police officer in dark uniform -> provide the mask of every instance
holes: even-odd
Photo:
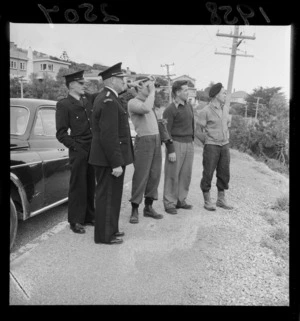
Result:
[[[95,181],[95,176],[93,167],[88,162],[92,137],[91,125],[92,105],[94,99],[96,95],[85,93],[85,81],[83,75],[84,71],[79,71],[65,76],[66,84],[69,90],[68,96],[57,103],[56,114],[56,138],[69,149],[69,161],[71,169],[71,173],[69,186],[68,205],[68,220],[71,230],[76,233],[85,233],[84,225],[94,225],[95,220],[94,209]]]
[[[119,231],[119,219],[123,188],[124,177],[126,165],[133,163],[133,149],[128,118],[128,114],[118,97],[118,93],[123,92],[126,86],[123,79],[124,75],[121,70],[121,63],[119,63],[98,74],[102,77],[105,86],[103,90],[99,93],[94,102],[92,120],[93,135],[89,159],[89,163],[94,165],[96,178],[95,222],[95,226],[94,237],[95,243],[118,244],[123,243],[124,232]]]

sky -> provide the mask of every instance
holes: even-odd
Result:
[[[161,65],[170,64],[169,70],[172,78],[187,75],[197,80],[195,85],[198,90],[204,89],[209,86],[210,82],[220,82],[227,88],[231,55],[214,54],[216,52],[231,53],[232,42],[233,38],[217,36],[217,32],[229,34],[234,32],[234,26],[230,25],[128,25],[116,24],[112,25],[104,24],[36,24],[10,23],[10,30],[9,37],[19,48],[36,50],[59,58],[64,50],[68,53],[70,60],[91,65],[97,63],[109,66],[121,62],[124,69],[128,68],[138,73],[167,75],[167,69]],[[247,54],[255,57],[236,57],[233,82],[233,91],[243,90],[251,94],[256,87],[282,87],[282,91],[288,100],[290,97],[291,65],[291,26],[263,26],[241,25],[238,30],[245,36],[255,36],[255,40],[246,39],[239,45],[237,53],[242,55]]]

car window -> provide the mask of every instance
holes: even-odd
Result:
[[[10,134],[17,135],[23,135],[25,132],[28,124],[29,116],[29,111],[27,108],[19,106],[11,106],[10,111]]]
[[[37,117],[34,128],[34,134],[36,135],[51,136],[55,136],[56,134],[55,112],[55,108],[46,108],[42,107],[44,108],[40,108],[37,114]]]

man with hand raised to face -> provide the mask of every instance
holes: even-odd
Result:
[[[138,208],[144,199],[145,206],[143,211],[144,216],[159,219],[163,218],[163,215],[156,212],[152,206],[154,200],[158,200],[158,189],[161,173],[162,162],[161,145],[161,140],[159,132],[158,123],[154,109],[155,90],[154,79],[151,77],[137,77],[135,83],[137,83],[136,90],[137,94],[135,98],[128,101],[128,111],[136,132],[134,151],[135,156],[134,165],[134,172],[132,182],[131,201],[132,209],[131,216],[129,222],[133,224],[139,222],[139,217]]]
[[[119,231],[119,219],[122,196],[125,171],[126,166],[133,162],[133,149],[128,118],[128,114],[124,108],[118,96],[119,93],[123,92],[126,86],[123,79],[125,75],[121,69],[121,62],[99,73],[106,87],[98,94],[94,102],[92,122],[93,134],[89,163],[94,166],[96,178],[95,221],[94,243],[119,244],[123,242],[124,232]]]

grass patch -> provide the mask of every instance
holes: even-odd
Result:
[[[289,224],[289,217],[287,212],[285,211],[281,211],[270,209],[268,209],[264,211],[259,214],[271,225],[274,226],[280,224],[290,225]]]
[[[279,257],[286,261],[290,260],[289,259],[289,244],[281,240],[274,241],[274,239],[268,236],[264,236],[259,244],[263,247],[269,248],[273,252],[275,256]]]
[[[281,162],[275,159],[268,159],[266,163],[268,167],[274,171],[278,172],[282,174],[289,175],[289,166],[281,163]]]
[[[277,198],[275,203],[272,207],[272,209],[279,211],[284,211],[288,212],[289,210],[289,197],[288,195],[284,195],[278,198]]]
[[[270,237],[276,241],[281,241],[285,243],[289,243],[289,232],[288,227],[282,224],[281,226],[276,226],[270,233]]]
[[[289,198],[286,194],[276,199],[275,203],[268,209],[259,214],[271,225],[271,227],[267,235],[262,238],[260,244],[263,247],[269,248],[273,251],[274,255],[280,257],[285,260],[289,260],[289,219],[288,215],[289,205]]]

